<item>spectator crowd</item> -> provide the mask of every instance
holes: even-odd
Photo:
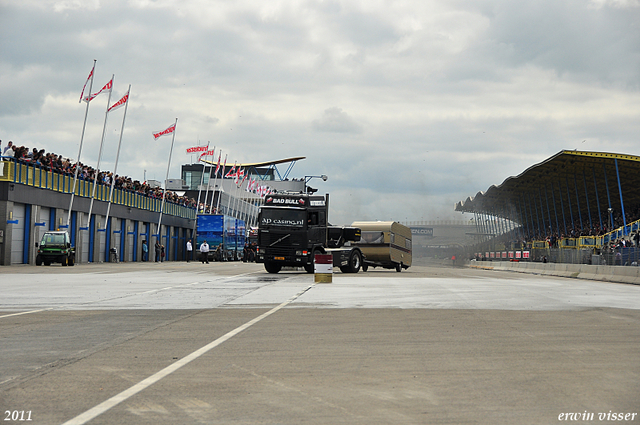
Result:
[[[77,169],[79,179],[104,185],[110,186],[113,180],[115,189],[116,188],[158,199],[162,199],[164,191],[158,187],[153,187],[146,183],[135,180],[127,176],[114,175],[112,172],[99,170],[80,162],[74,163],[69,159],[55,153],[45,152],[44,149],[30,148],[18,146],[10,140],[4,148],[0,139],[0,151],[4,161],[11,160],[46,170],[46,171],[74,177]],[[181,196],[167,189],[165,201],[195,209],[197,203],[195,199],[185,196]],[[198,209],[199,213],[215,214],[217,210],[214,206],[200,202]]]

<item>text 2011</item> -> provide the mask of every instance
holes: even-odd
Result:
[[[24,411],[14,410],[12,411],[8,410],[4,412],[6,416],[5,415],[4,421],[32,421],[31,416],[31,411]]]

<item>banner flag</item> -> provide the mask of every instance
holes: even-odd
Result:
[[[208,149],[208,145],[206,146],[199,146],[191,147],[186,149],[186,153],[189,154],[204,152],[206,152]]]
[[[95,63],[94,61],[94,65],[83,87],[79,101],[80,104],[83,99],[84,93],[84,92],[87,85],[92,78],[95,68]]]
[[[224,177],[227,178],[235,177],[235,171],[236,163],[234,163],[234,165],[230,170]]]
[[[213,156],[215,152],[215,149],[211,149],[213,150],[208,150],[201,153],[199,156],[198,160],[200,160],[205,156]]]
[[[108,112],[119,108],[126,104],[128,100],[129,96],[129,90],[121,99],[110,107],[107,111]]]
[[[154,140],[156,140],[160,137],[167,135],[168,135],[174,132],[176,128],[176,124],[174,123],[166,129],[162,131],[154,132],[152,133],[154,137]]]
[[[221,151],[220,151],[215,172],[215,175],[217,179],[218,172],[220,168],[221,160]]]
[[[105,86],[97,92],[91,95],[86,96],[83,100],[86,102],[89,102],[103,92],[106,91],[110,92],[112,88],[113,82],[113,77]]]
[[[225,154],[225,157],[224,164],[223,164],[221,176],[224,176],[225,171],[226,167],[227,158],[227,154]]]
[[[240,178],[244,176],[245,172],[244,170],[239,167],[238,167],[237,171],[234,176],[235,178],[235,184],[238,186],[240,186],[239,181],[240,183]]]

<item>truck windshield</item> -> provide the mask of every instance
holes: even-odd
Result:
[[[294,227],[304,227],[306,214],[305,210],[277,209],[268,209],[266,208],[262,210],[260,226]]]

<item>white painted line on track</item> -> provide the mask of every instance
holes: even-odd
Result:
[[[52,310],[54,308],[47,308],[45,309],[41,309],[28,311],[16,313],[0,316],[0,319],[9,317],[22,315],[40,312]]]
[[[278,311],[294,301],[308,291],[314,287],[317,283],[313,283],[284,302],[263,314],[242,325],[190,354],[133,386],[66,422],[61,425],[82,425],[104,413],[110,409],[140,392],[194,360],[255,324]]]
[[[112,300],[126,298],[169,290],[192,286],[207,283],[238,278],[255,274],[257,272],[250,272],[236,275],[226,276],[222,276],[214,280],[198,281],[190,283],[177,285],[163,288],[147,290],[148,291],[130,293],[110,298],[101,299],[85,302],[69,304],[62,306],[54,307],[9,314],[0,316],[0,319],[10,317],[34,313],[53,310],[62,310],[67,307],[72,306],[79,306],[95,304]]]

